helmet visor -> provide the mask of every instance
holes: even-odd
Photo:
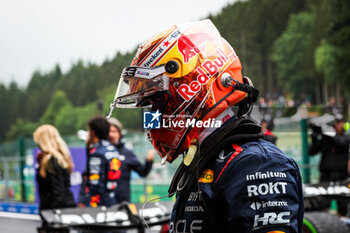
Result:
[[[154,67],[150,68],[130,66],[123,69],[122,76],[121,76],[113,103],[114,107],[128,108],[141,107],[140,104],[146,98],[160,91],[164,91],[168,90],[169,86],[169,80],[168,76],[164,75],[165,71],[164,66]]]

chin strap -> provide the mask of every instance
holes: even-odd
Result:
[[[189,147],[188,151],[184,157],[183,162],[186,166],[188,166],[192,163],[193,159],[194,158],[197,151],[197,146],[198,144],[196,139],[194,139],[191,141],[191,145]]]

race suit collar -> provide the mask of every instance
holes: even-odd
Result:
[[[192,163],[188,167],[181,163],[176,172],[169,187],[168,193],[171,197],[175,193],[179,194],[188,192],[198,179],[197,174],[200,174],[207,164],[217,157],[219,153],[226,145],[234,143],[240,144],[245,142],[258,140],[263,137],[263,133],[261,132],[261,128],[259,124],[248,117],[239,117],[238,119],[225,122],[223,126],[212,133],[200,144],[200,148],[195,155]]]

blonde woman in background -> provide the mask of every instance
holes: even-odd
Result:
[[[73,165],[70,153],[66,144],[55,127],[51,125],[46,124],[37,128],[33,134],[34,140],[39,146],[40,150],[36,158],[39,166],[37,172],[38,189],[40,200],[39,210],[56,208],[75,207],[76,205],[72,194],[70,190],[70,174],[72,173]]]

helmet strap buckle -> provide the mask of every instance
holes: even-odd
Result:
[[[183,162],[186,166],[188,166],[192,163],[193,159],[194,158],[197,151],[197,143],[196,139],[194,139],[191,141],[191,145],[190,145],[186,154],[184,157]]]

